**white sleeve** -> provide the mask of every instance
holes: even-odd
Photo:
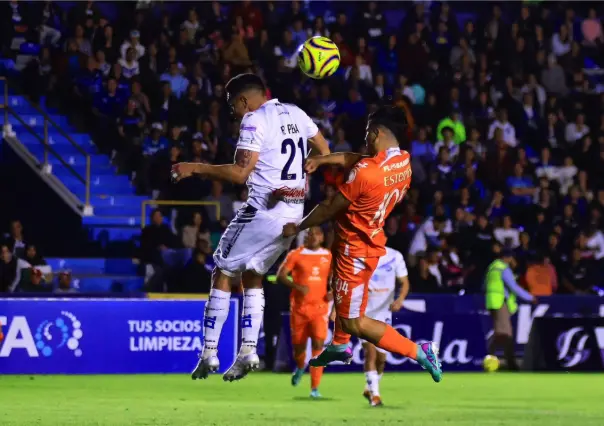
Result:
[[[491,140],[494,136],[495,131],[497,127],[497,121],[494,122],[490,124],[492,125],[489,126],[487,139]]]
[[[408,276],[408,272],[407,268],[406,263],[403,256],[400,252],[396,251],[395,258],[396,258],[395,269],[395,273],[397,278],[401,278],[406,277]]]
[[[300,108],[300,113],[303,121],[303,125],[305,130],[307,140],[308,139],[312,138],[315,136],[319,133],[319,129],[315,122],[302,110]]]
[[[243,118],[241,122],[240,131],[237,147],[239,149],[243,149],[258,152],[261,150],[264,140],[264,134],[265,132],[263,120],[259,113],[248,113]]]

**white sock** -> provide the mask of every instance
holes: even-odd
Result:
[[[379,377],[377,373],[377,371],[369,371],[365,372],[366,381],[368,390],[371,392],[372,396],[379,396]]]
[[[230,299],[231,293],[212,288],[205,308],[204,321],[204,354],[208,351],[217,351],[222,328],[228,316],[230,304]]]
[[[265,302],[263,289],[245,289],[244,294],[242,318],[241,329],[242,327],[242,340],[241,353],[246,353],[255,352],[263,317]]]

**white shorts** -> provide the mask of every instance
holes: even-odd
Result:
[[[392,312],[388,310],[381,310],[377,311],[371,311],[373,312],[367,311],[365,314],[366,317],[379,321],[383,322],[389,325],[393,324],[392,323]],[[381,353],[387,353],[387,351],[380,348],[376,346],[376,350]],[[359,340],[363,343],[366,343],[366,341],[362,339]]]
[[[217,267],[227,276],[236,276],[245,271],[250,270],[264,276],[277,260],[290,246],[294,237],[286,238],[282,237],[283,226],[287,223],[296,221],[296,219],[276,217],[272,216],[249,205],[244,204],[229,225],[222,236],[213,257]]]

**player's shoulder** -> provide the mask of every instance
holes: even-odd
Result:
[[[290,256],[297,256],[301,254],[304,249],[304,246],[300,246],[292,250],[287,254]]]
[[[386,247],[386,252],[387,256],[394,258],[397,260],[401,260],[404,259],[403,256],[403,254],[399,251],[390,247]]]
[[[306,249],[304,246],[300,247],[301,251],[300,252],[301,255],[312,256],[331,256],[331,252],[328,249],[321,247],[315,250]]]

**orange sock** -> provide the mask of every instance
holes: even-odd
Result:
[[[334,336],[333,334],[332,344],[336,345],[347,344],[349,343],[351,336],[351,335],[344,332],[341,327],[340,322],[337,318],[336,318],[334,330]]]
[[[305,367],[306,353],[304,352],[302,352],[298,354],[294,354],[294,358],[296,365],[296,367],[300,369],[304,369]]]
[[[311,383],[311,391],[312,389],[316,389],[319,387],[323,372],[324,368],[325,367],[310,367]],[[312,350],[312,356],[313,358],[318,356],[322,351],[323,350]]]
[[[417,345],[413,342],[399,333],[391,326],[387,325],[386,331],[378,343],[377,346],[390,352],[399,354],[415,360],[417,356]]]

